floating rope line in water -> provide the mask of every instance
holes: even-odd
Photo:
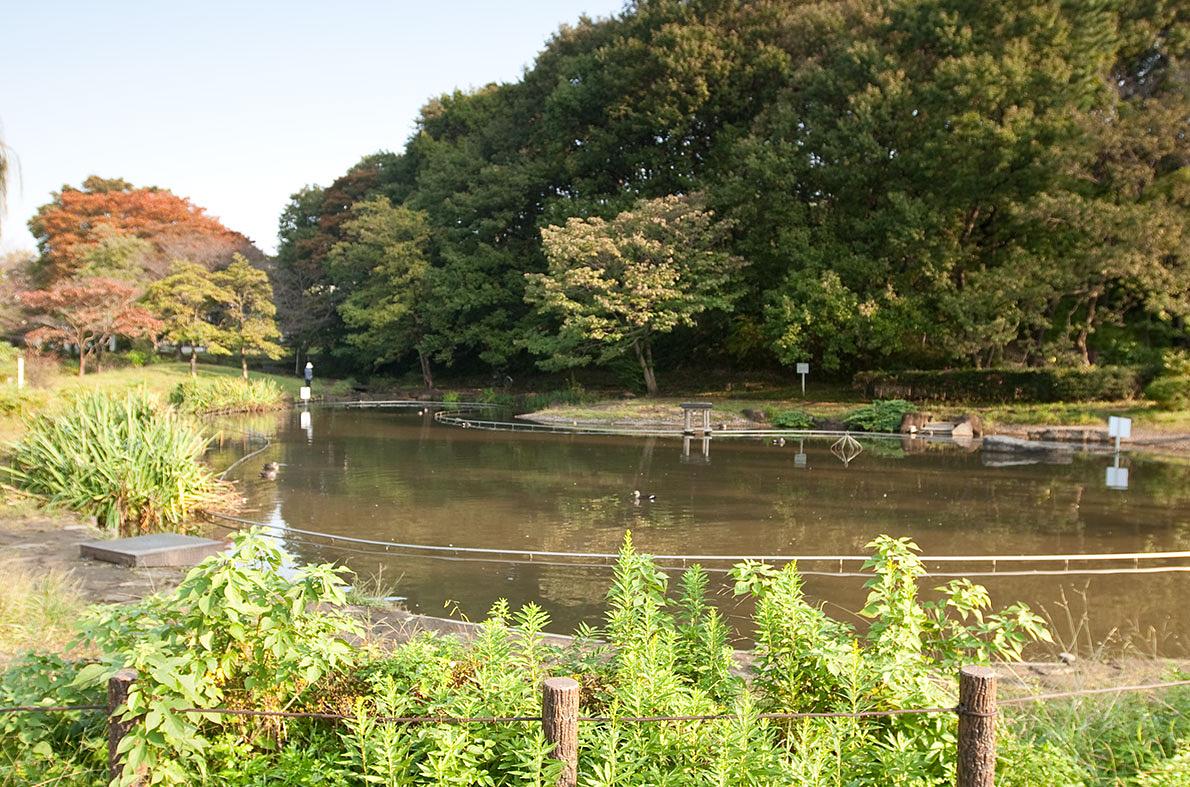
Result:
[[[414,553],[421,552],[455,555],[513,556],[524,558],[526,563],[541,562],[535,558],[558,558],[584,560],[614,561],[620,557],[617,553],[546,551],[417,544],[353,537],[260,522],[223,514],[212,514],[215,518],[241,525],[275,530],[284,533]],[[923,563],[990,563],[1053,562],[1171,560],[1190,559],[1190,551],[1138,553],[1033,555],[950,555],[918,556]],[[688,563],[751,561],[773,563],[798,562],[865,563],[872,557],[864,555],[697,555],[653,554],[653,560]],[[1151,573],[1158,569],[1190,571],[1189,566],[1075,570],[1059,569],[1040,569],[1013,573],[996,571],[991,573],[1006,576],[1039,573]],[[969,571],[954,576],[973,576]]]
[[[267,537],[286,540],[347,553],[376,557],[400,557],[451,562],[508,565],[529,565],[556,568],[612,569],[616,565],[613,561],[589,562],[534,560],[509,557],[473,557],[438,554],[422,554],[384,548],[360,549],[335,543],[327,544],[310,537],[295,534],[280,526],[260,525],[279,531],[262,533]],[[1002,577],[1137,574],[1190,573],[1190,565],[1180,566],[1137,567],[1107,569],[1043,569],[1029,570],[926,572],[924,576],[938,578]],[[837,578],[871,578],[872,573],[852,571],[829,571],[798,569],[802,576]],[[690,563],[679,565],[661,563],[656,566],[663,571],[681,571],[690,567]],[[700,566],[705,573],[724,574],[731,572],[729,568]],[[228,530],[241,530],[228,525],[217,525]]]

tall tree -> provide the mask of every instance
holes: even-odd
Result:
[[[226,342],[220,342],[239,356],[243,378],[248,379],[247,357],[255,354],[276,360],[284,355],[284,349],[275,341],[281,336],[275,321],[276,308],[272,300],[272,289],[266,272],[252,266],[241,254],[235,254],[232,263],[226,269],[212,273],[211,278],[216,287],[227,296],[222,306],[219,327]]]
[[[136,302],[140,292],[133,284],[114,279],[94,277],[92,278],[63,280],[44,289],[24,292],[21,299],[31,314],[31,320],[37,327],[25,336],[26,343],[36,345],[45,342],[61,342],[75,345],[78,349],[78,375],[85,375],[87,357],[98,353],[114,336],[123,335],[132,337],[155,336],[163,325]]]
[[[648,393],[657,394],[653,339],[680,326],[695,326],[698,315],[710,310],[730,310],[738,294],[738,275],[745,263],[725,250],[729,226],[714,222],[698,196],[684,197],[673,196],[641,202],[607,222],[601,219],[570,219],[563,227],[551,226],[541,231],[550,269],[545,274],[527,274],[530,283],[525,297],[543,312],[561,320],[557,334],[543,334],[531,340],[531,348],[549,355],[542,365],[548,368],[563,368],[589,362],[593,358],[602,362],[631,351],[640,365]]]
[[[46,204],[40,207],[28,224],[41,254],[39,277],[45,283],[51,282],[77,274],[87,253],[114,234],[139,238],[152,245],[143,264],[154,277],[164,275],[173,259],[184,258],[212,267],[227,263],[236,252],[256,259],[262,256],[246,237],[229,229],[186,198],[156,187],[138,188],[121,179],[105,179],[93,176],[84,181],[80,190],[66,185]]]
[[[179,261],[174,264],[169,275],[151,284],[143,297],[145,305],[162,323],[162,336],[180,348],[185,344],[191,347],[189,360],[191,376],[195,376],[198,350],[201,345],[209,355],[230,355],[228,332],[217,323],[220,310],[228,308],[235,298],[235,294],[220,286],[206,269],[194,263]]]
[[[426,388],[433,388],[431,357],[435,344],[430,328],[430,283],[431,269],[428,258],[429,233],[425,214],[402,206],[395,206],[384,196],[355,204],[353,218],[343,224],[344,239],[332,247],[327,259],[335,280],[348,294],[338,309],[349,329],[348,340],[371,366],[375,367],[415,352]]]

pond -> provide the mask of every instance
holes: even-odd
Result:
[[[272,444],[231,471],[248,502],[244,517],[277,526],[383,541],[459,547],[583,553],[615,553],[628,529],[639,551],[669,555],[863,555],[866,543],[879,534],[912,537],[926,555],[1085,554],[1190,550],[1190,466],[1134,456],[1122,460],[1129,471],[1128,489],[1107,488],[1105,472],[1113,459],[1103,455],[1075,455],[1063,464],[985,465],[992,457],[962,446],[906,440],[864,440],[863,451],[846,465],[831,449],[832,439],[787,440],[783,447],[763,439],[712,439],[706,458],[697,439],[686,456],[680,438],[495,432],[444,425],[415,410],[315,408],[304,428],[296,411],[235,420],[224,435],[243,429],[270,435]],[[365,579],[379,575],[416,612],[481,619],[492,601],[506,597],[513,605],[536,601],[552,615],[554,631],[567,632],[581,621],[598,624],[611,571],[599,561],[534,559],[509,562],[506,555],[439,553],[414,556],[372,545],[329,542],[277,531],[295,561],[342,561]],[[1135,563],[931,563],[930,570],[970,576],[988,587],[997,605],[1022,600],[1046,610],[1063,642],[1111,639],[1143,643],[1147,651],[1179,656],[1190,650],[1190,573],[1006,574],[1023,570],[1130,569],[1190,564],[1190,560]],[[856,622],[865,594],[857,563],[805,562],[807,593],[835,615]],[[214,459],[225,464],[251,449],[239,438],[225,440]],[[258,478],[260,466],[271,460],[283,465],[275,482]],[[739,621],[747,614],[724,592],[720,606]],[[947,577],[925,578],[924,587],[940,586]]]

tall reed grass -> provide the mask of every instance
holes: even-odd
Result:
[[[131,392],[122,396],[93,392],[72,397],[63,408],[33,416],[26,435],[13,445],[5,474],[16,486],[55,505],[95,517],[101,527],[124,536],[164,530],[181,531],[198,512],[228,507],[231,501],[230,490],[201,459],[208,442],[200,427],[143,392]]]
[[[284,403],[284,393],[273,380],[263,379],[246,381],[238,378],[219,377],[210,379],[197,378],[180,382],[170,394],[170,402],[181,411],[196,414],[212,414],[238,412],[260,412],[280,408]]]
[[[62,648],[76,636],[75,625],[86,606],[77,581],[69,574],[54,569],[35,572],[17,560],[0,561],[0,571],[5,579],[0,585],[0,657],[28,649],[56,650]]]

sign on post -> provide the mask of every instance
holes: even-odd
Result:
[[[302,386],[300,389],[300,397],[302,401],[306,401],[310,400],[311,396],[311,388],[308,386]]]
[[[1125,417],[1109,416],[1108,431],[1109,437],[1115,438],[1115,450],[1119,452],[1121,439],[1126,439],[1131,437],[1131,419]]]
[[[801,377],[801,388],[803,397],[805,396],[806,384],[806,377],[810,370],[809,363],[796,363],[796,371]]]

